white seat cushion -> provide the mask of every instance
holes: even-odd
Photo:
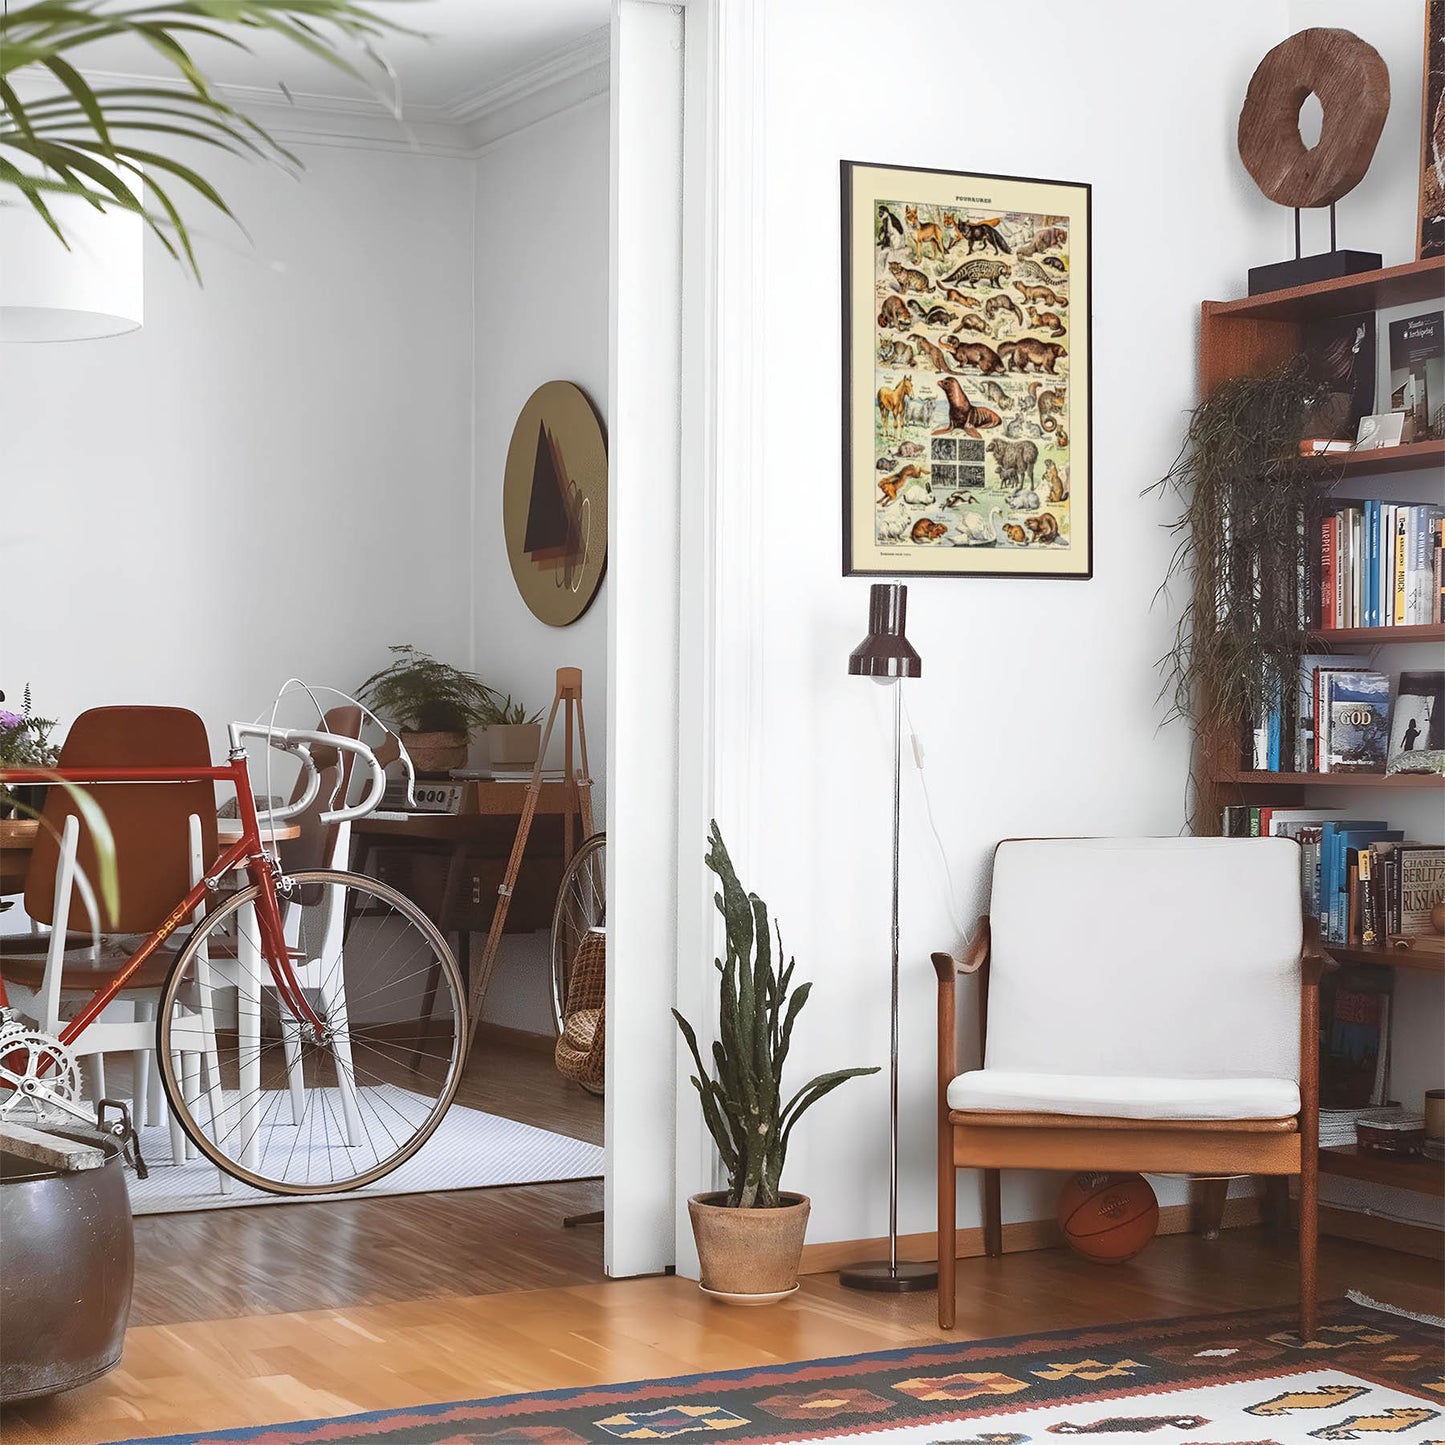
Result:
[[[987,1069],[960,1074],[949,1085],[946,1098],[950,1109],[1042,1113],[1138,1119],[1177,1120],[1280,1119],[1297,1115],[1301,1106],[1299,1086],[1294,1079],[1266,1077],[1200,1078],[1144,1077],[1032,1073]]]

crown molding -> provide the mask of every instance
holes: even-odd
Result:
[[[606,91],[610,82],[611,45],[610,27],[600,27],[509,76],[505,81],[465,94],[444,108],[442,119],[469,127],[477,145],[487,143]]]
[[[211,88],[218,96],[264,128],[277,142],[428,154],[467,158],[515,133],[608,92],[610,81],[610,29],[604,26],[556,50],[498,84],[475,90],[443,105],[402,104],[399,116],[383,96],[342,96],[257,86],[216,83]],[[97,85],[146,86],[179,91],[189,88],[180,79],[117,71],[87,70],[87,78]],[[61,86],[49,78],[15,76],[17,86],[25,94],[58,92]]]

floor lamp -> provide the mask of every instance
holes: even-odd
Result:
[[[870,677],[880,684],[893,686],[893,812],[891,975],[889,1232],[889,1258],[842,1268],[839,1282],[851,1288],[881,1292],[903,1292],[930,1289],[937,1286],[938,1274],[936,1264],[898,1261],[898,1075],[899,1053],[899,913],[902,697],[900,679],[921,677],[922,660],[905,636],[907,587],[898,583],[876,583],[871,586],[868,636],[848,657],[849,675]]]

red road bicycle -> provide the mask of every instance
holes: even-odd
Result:
[[[31,1028],[10,1005],[0,974],[0,1118],[57,1111],[93,1121],[98,1113],[80,1103],[79,1069],[69,1047],[148,964],[155,972],[171,956],[157,1004],[157,1057],[165,1094],[188,1136],[224,1173],[260,1189],[287,1195],[319,1194],[361,1187],[391,1172],[414,1154],[435,1130],[455,1096],[466,1055],[466,993],[457,964],[439,931],[415,905],[392,888],[362,875],[323,867],[286,874],[262,839],[263,821],[297,816],[316,800],[320,772],[312,750],[350,751],[370,773],[364,798],[319,813],[322,823],[340,823],[375,809],[384,788],[384,766],[364,742],[323,732],[232,724],[228,762],[218,766],[3,770],[0,782],[84,785],[219,782],[234,786],[242,832],[152,932],[136,941],[122,965],[54,1037]],[[307,771],[307,784],[293,803],[258,814],[242,739],[250,735],[296,756]],[[168,944],[209,903],[177,951]],[[227,879],[243,869],[247,885],[226,894]]]

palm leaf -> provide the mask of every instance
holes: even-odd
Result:
[[[191,53],[195,42],[216,42],[246,49],[249,37],[267,32],[354,77],[366,78],[342,49],[349,45],[388,75],[371,42],[388,35],[415,34],[359,0],[163,0],[149,5],[132,0],[35,0],[0,12],[0,205],[9,191],[30,207],[65,244],[65,228],[47,202],[50,195],[71,195],[101,209],[119,208],[140,214],[172,256],[184,255],[189,270],[200,279],[185,220],[162,176],[179,183],[234,222],[236,218],[216,188],[198,170],[153,147],[169,138],[301,167],[299,161],[260,126],[217,95]],[[97,42],[129,37],[147,44],[175,74],[180,86],[92,86],[74,53]],[[8,78],[26,70],[48,76],[61,92],[25,97]],[[142,170],[159,210],[147,210],[132,184],[116,176],[115,166],[139,178]]]

